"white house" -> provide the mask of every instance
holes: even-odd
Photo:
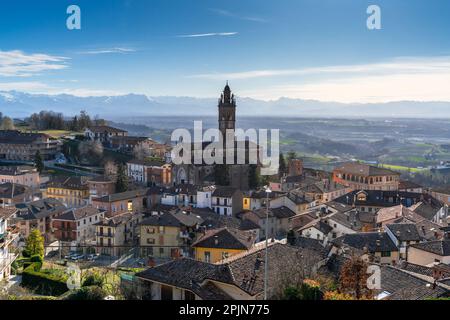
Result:
[[[218,214],[226,216],[231,216],[235,215],[243,210],[243,193],[239,189],[227,186],[217,186],[212,194],[212,207],[214,211]]]
[[[11,210],[10,208],[3,208],[0,212],[0,281],[5,280],[3,279],[8,279],[11,273],[11,266],[13,262],[14,262],[18,255],[10,252],[10,246],[13,241],[17,238],[13,233],[8,232],[7,219]]]
[[[199,190],[197,193],[197,203],[196,207],[199,208],[212,208],[212,195],[213,189],[210,187],[206,187],[202,189],[204,190]]]
[[[415,244],[421,242],[421,237],[417,228],[416,224],[410,223],[396,223],[385,226],[385,230],[387,234],[396,245],[399,249],[399,254],[401,259],[407,260],[407,249],[409,245]]]
[[[314,221],[309,224],[298,230],[298,232],[300,232],[303,237],[314,239],[321,241],[325,246],[331,238],[331,231],[334,229],[326,223],[327,222],[320,220],[316,220],[318,221]]]

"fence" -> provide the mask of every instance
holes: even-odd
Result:
[[[45,260],[61,263],[74,263],[80,266],[80,268],[89,268],[94,266],[114,268],[124,267],[129,268],[141,268],[158,265],[165,262],[182,257],[194,257],[192,249],[188,246],[183,247],[165,246],[142,246],[138,245],[120,246],[75,245],[59,243],[55,243],[50,245],[45,246],[45,251],[46,255]]]

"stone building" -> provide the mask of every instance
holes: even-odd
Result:
[[[215,179],[215,171],[218,166],[203,164],[188,164],[174,165],[172,169],[173,182],[176,184],[183,184],[185,183],[197,185],[207,185],[213,183],[219,183]],[[236,160],[233,164],[227,164],[227,173],[230,186],[243,190],[249,190],[249,151],[257,152],[258,148],[257,144],[251,141],[238,141],[234,135],[234,152],[235,156],[240,152],[245,152],[245,164],[236,164]],[[229,130],[235,131],[236,127],[236,99],[227,83],[221,96],[218,103],[218,128],[222,134],[223,138],[222,142],[224,147],[228,144],[226,132]],[[202,146],[203,150],[212,142],[203,142]],[[224,158],[227,150],[223,149]],[[241,142],[245,149],[241,149]],[[193,155],[193,143],[191,149]],[[188,143],[185,148],[189,148]]]
[[[38,150],[44,160],[51,160],[61,151],[61,141],[52,139],[49,135],[38,133],[25,133],[14,130],[0,130],[0,159],[24,161],[33,161]]]

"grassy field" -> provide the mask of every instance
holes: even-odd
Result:
[[[398,165],[380,164],[379,166],[390,170],[403,172],[405,171],[415,173],[428,171],[428,169],[424,168],[418,168],[403,166]]]
[[[73,135],[79,135],[84,133],[79,132],[64,130],[42,130],[44,131],[39,131],[39,133],[43,133],[48,135],[54,138],[58,139],[64,136]]]
[[[54,175],[59,176],[79,176],[83,174],[79,173],[74,173],[69,171],[61,170],[53,168],[49,169],[47,169],[43,172],[46,174]]]

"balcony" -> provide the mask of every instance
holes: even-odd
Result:
[[[96,232],[96,236],[101,237],[114,237],[114,234],[112,233],[104,233]]]

